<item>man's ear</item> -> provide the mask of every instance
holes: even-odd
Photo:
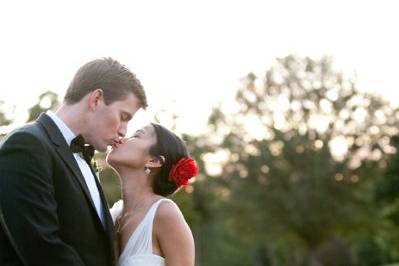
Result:
[[[100,101],[103,101],[104,97],[103,91],[101,88],[97,88],[99,89],[96,89],[91,92],[90,93],[88,99],[89,110],[91,111],[95,111]]]
[[[152,157],[151,158],[146,164],[146,167],[151,168],[158,168],[162,167],[162,166],[165,162],[165,157],[161,155],[157,157],[154,156]]]

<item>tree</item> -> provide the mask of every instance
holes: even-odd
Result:
[[[3,126],[9,125],[12,121],[13,120],[8,119],[4,113],[2,109],[2,104],[3,106],[4,102],[0,100],[0,125]]]
[[[221,107],[215,109],[210,118],[210,132],[200,140],[213,148],[211,153],[225,158],[220,172],[206,181],[208,193],[212,193],[218,200],[218,204],[207,211],[218,213],[214,223],[223,224],[227,236],[236,241],[238,249],[246,249],[248,263],[259,265],[320,265],[329,265],[320,254],[328,254],[336,259],[336,265],[352,265],[357,263],[356,249],[348,247],[356,246],[356,239],[364,231],[378,232],[379,213],[373,202],[372,191],[386,164],[387,156],[394,151],[389,143],[390,137],[397,132],[399,112],[378,96],[359,92],[354,81],[347,78],[341,73],[333,69],[332,60],[327,57],[317,60],[288,56],[277,60],[261,80],[252,73],[242,80],[242,85],[237,94],[237,112],[225,115]],[[236,261],[237,254],[232,254],[230,261]],[[260,262],[266,256],[269,262]]]
[[[47,91],[43,93],[39,96],[39,98],[38,103],[33,106],[28,110],[29,112],[29,117],[27,122],[31,121],[36,120],[41,113],[54,108],[59,105],[58,96],[57,94],[51,91]]]
[[[399,153],[397,152],[391,156],[388,161],[388,165],[384,173],[383,178],[379,179],[375,189],[376,199],[386,222],[384,227],[385,231],[385,240],[386,244],[385,248],[389,254],[389,256],[399,260],[399,186]],[[391,140],[392,144],[398,152],[399,146],[399,136],[394,136]]]
[[[5,127],[3,126],[7,126],[13,121],[7,117],[3,110],[3,106],[4,102],[0,100],[0,128]],[[0,132],[0,139],[1,141],[1,137],[5,135],[3,134],[6,132]]]

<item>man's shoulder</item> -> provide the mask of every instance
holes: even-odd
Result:
[[[18,135],[23,134],[21,135],[27,134],[32,135],[38,137],[42,137],[44,132],[42,127],[40,126],[38,122],[34,121],[35,122],[31,122],[24,125],[15,129],[8,134],[9,135]]]
[[[24,139],[25,140],[29,140],[41,142],[45,141],[47,139],[44,131],[41,127],[37,122],[32,122],[17,128],[13,130],[5,136],[3,138],[1,141],[0,148],[7,143]]]

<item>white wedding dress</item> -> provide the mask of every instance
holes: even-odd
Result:
[[[152,243],[153,223],[156,212],[159,205],[162,201],[167,201],[174,202],[168,199],[160,199],[152,205],[140,223],[130,237],[127,243],[118,260],[117,266],[165,266],[165,261],[163,257],[153,254],[152,249]],[[123,205],[122,199],[121,201],[116,202],[110,210],[114,223],[119,215],[122,213]]]

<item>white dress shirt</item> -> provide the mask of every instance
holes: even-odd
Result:
[[[94,203],[97,213],[104,226],[103,207],[101,201],[100,196],[95,180],[96,176],[94,176],[89,166],[83,157],[81,153],[72,153],[79,167],[87,185],[92,199]],[[57,126],[59,130],[60,130],[68,145],[70,145],[72,141],[76,136],[68,126],[53,112],[50,110],[45,113],[54,121]]]

